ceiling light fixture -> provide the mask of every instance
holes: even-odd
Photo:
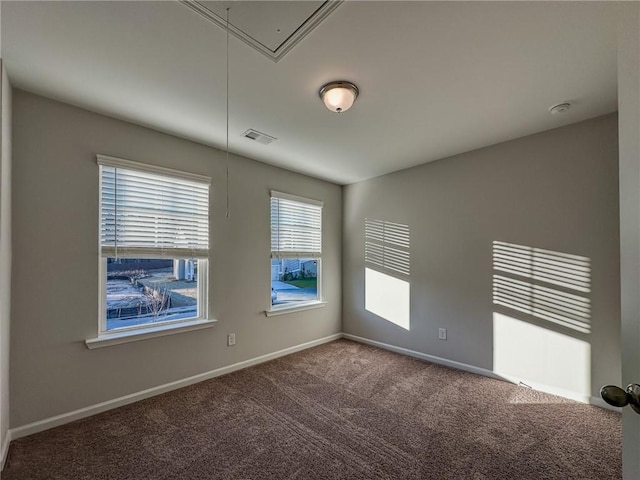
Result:
[[[325,85],[320,89],[319,94],[325,105],[331,112],[340,113],[346,111],[352,106],[359,94],[359,89],[355,84],[345,81],[334,81]]]

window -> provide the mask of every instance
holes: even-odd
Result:
[[[321,298],[322,202],[271,191],[271,311],[288,309],[299,306],[318,304]]]
[[[105,334],[207,319],[207,274],[209,247],[209,178],[109,157],[98,156],[100,181],[100,333]]]

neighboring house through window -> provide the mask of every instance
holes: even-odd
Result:
[[[271,191],[271,302],[273,310],[284,309],[316,303],[322,299],[321,292],[322,220],[322,202],[274,191]]]
[[[183,323],[207,318],[207,290],[209,243],[209,178],[202,176],[99,155],[100,185],[100,334]]]

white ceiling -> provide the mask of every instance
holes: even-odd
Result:
[[[611,112],[616,111],[616,25],[625,8],[624,2],[370,2],[348,1],[339,6],[277,64],[233,36],[230,40],[230,150],[257,160],[339,183],[346,184]],[[178,2],[2,2],[2,54],[14,86],[126,120],[217,147],[225,146],[225,31]],[[318,96],[319,87],[330,80],[348,80],[358,84],[361,94],[353,108],[341,115],[327,111]],[[250,127],[279,139],[266,146],[240,136]],[[549,115],[549,106],[570,100],[574,107],[565,115]],[[233,19],[234,2],[229,2]]]

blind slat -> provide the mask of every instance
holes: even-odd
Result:
[[[160,257],[179,258],[207,258],[209,248],[209,184],[187,178],[181,178],[150,172],[147,165],[145,171],[101,164],[100,169],[101,190],[100,205],[100,239],[101,255],[106,257],[123,256],[146,258]],[[127,161],[127,166],[136,164]]]
[[[322,221],[322,204],[315,203],[306,203],[288,198],[271,196],[271,246],[272,258],[298,258],[317,257],[321,255]]]

